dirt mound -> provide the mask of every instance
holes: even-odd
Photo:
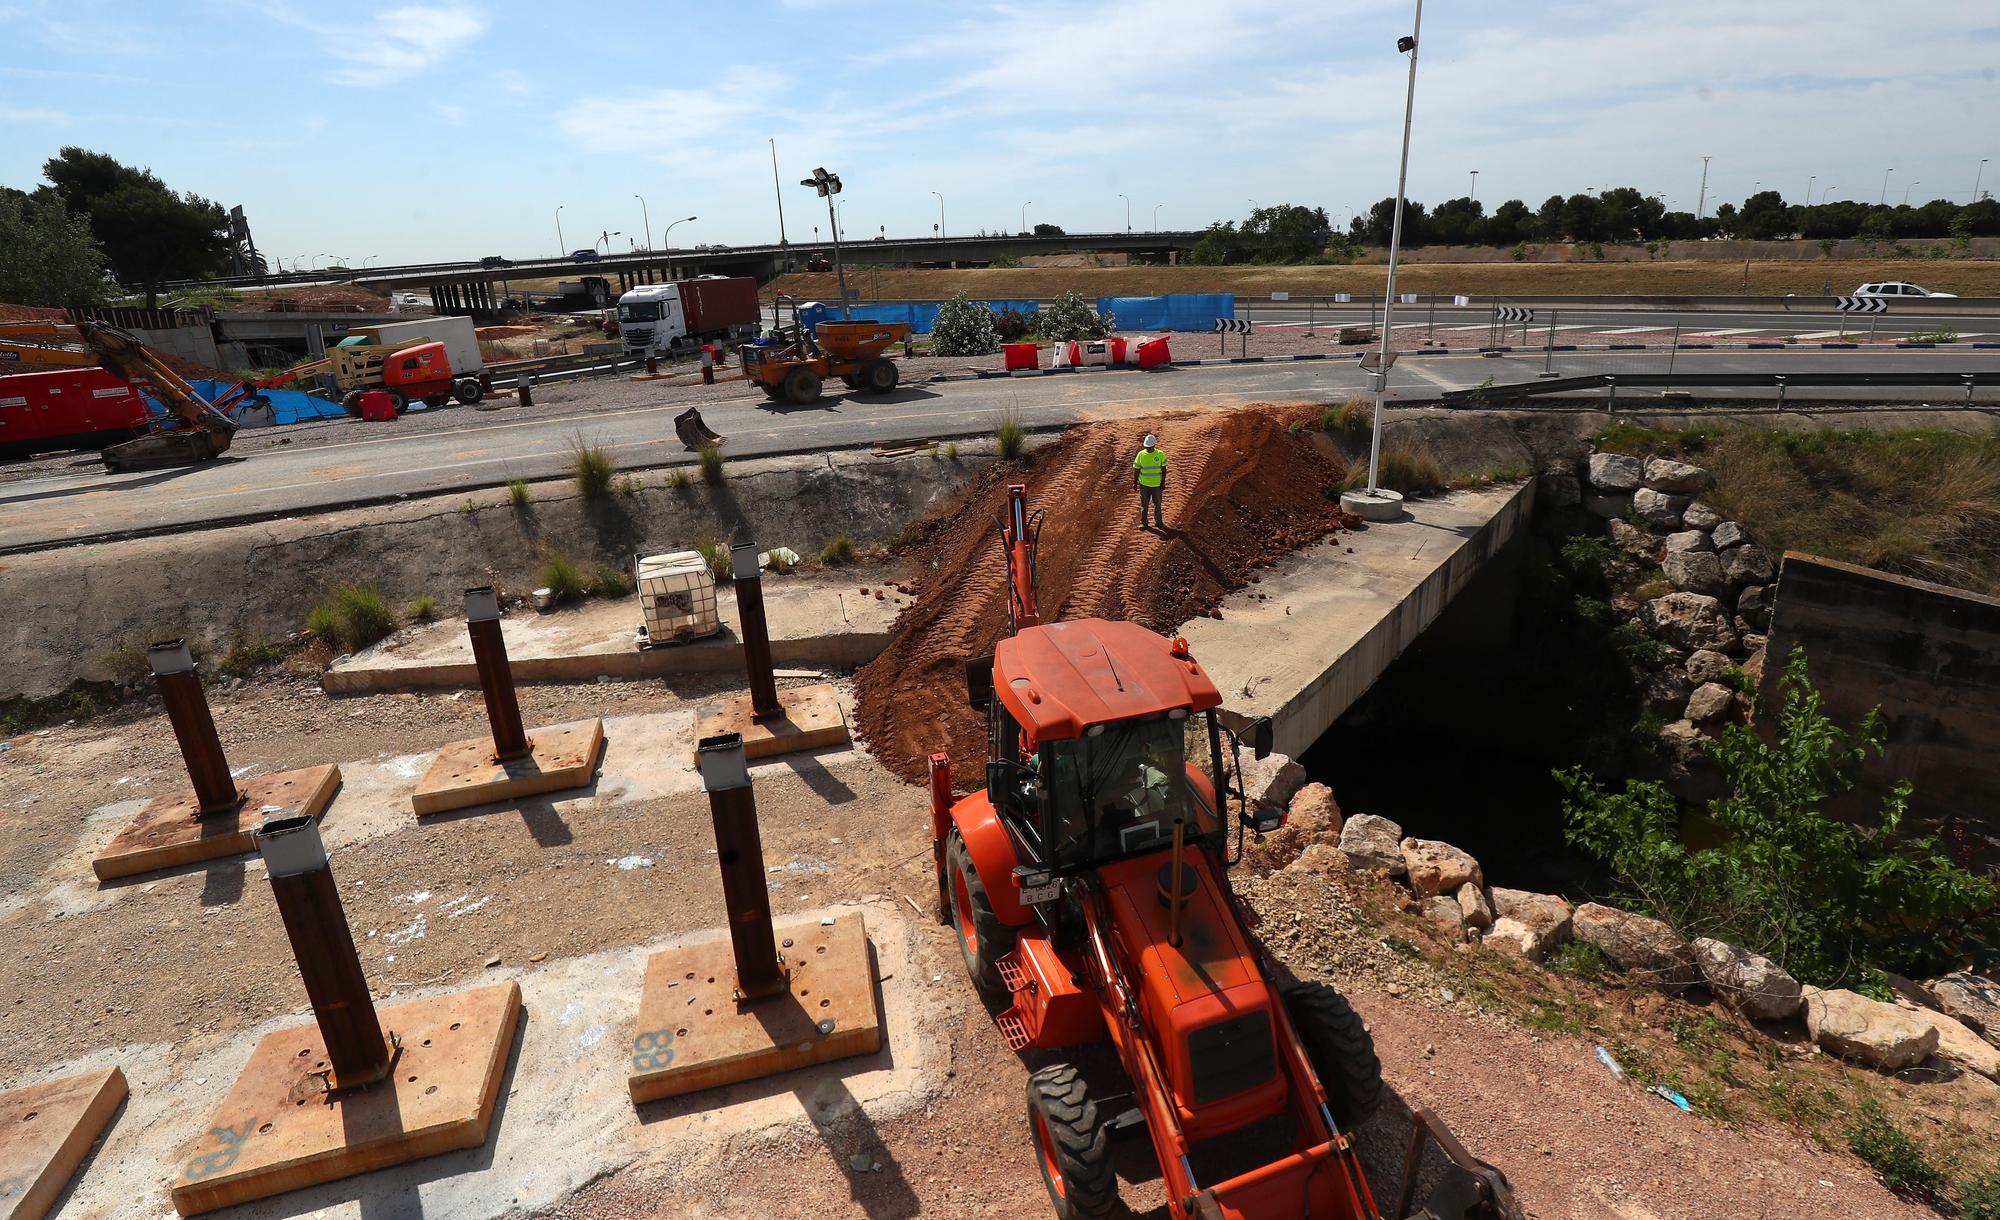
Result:
[[[350,283],[304,287],[288,286],[267,292],[244,293],[244,308],[269,312],[387,312],[390,304],[388,294]]]
[[[65,323],[70,320],[67,310],[56,308],[34,307],[0,303],[0,323],[16,322],[45,321]]]
[[[1006,627],[1006,582],[994,520],[1005,504],[1006,484],[1026,479],[1031,507],[1048,510],[1039,550],[1039,604],[1044,621],[1093,617],[1130,620],[1165,633],[1213,611],[1226,593],[1250,582],[1252,571],[1357,522],[1339,510],[1335,490],[1344,470],[1339,455],[1315,426],[1293,430],[1288,425],[1316,419],[1318,407],[1257,405],[1233,411],[1081,425],[1022,465],[992,468],[957,500],[921,521],[898,550],[921,571],[914,603],[900,615],[890,647],[856,674],[858,726],[883,765],[912,783],[923,780],[928,753],[947,748],[968,780],[976,778],[985,735],[978,715],[965,705],[963,661],[990,652]],[[1140,530],[1129,465],[1146,431],[1157,431],[1172,464],[1165,499],[1168,536]]]

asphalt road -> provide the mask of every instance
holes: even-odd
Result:
[[[335,506],[454,492],[565,475],[577,435],[608,450],[622,469],[692,462],[673,433],[671,417],[687,404],[676,402],[512,423],[505,412],[469,414],[464,427],[403,435],[367,433],[365,439],[298,449],[267,449],[190,468],[111,475],[81,458],[75,471],[0,485],[0,554],[106,538],[279,517]],[[703,409],[708,425],[728,438],[724,451],[729,458],[874,446],[893,441],[989,435],[999,418],[1008,413],[1032,429],[1084,420],[1261,401],[1334,399],[1364,390],[1364,377],[1352,361],[1316,361],[911,385],[883,397],[841,396],[797,408],[748,397]],[[1786,369],[1804,363],[1817,370],[1935,368],[2000,370],[2000,353],[1822,353],[1805,360],[1785,352],[1681,353],[1677,368],[1721,371]],[[1403,360],[1392,371],[1391,394],[1401,398],[1431,398],[1441,390],[1535,379],[1543,361],[1536,357],[1434,356]],[[1962,402],[1958,390],[1814,390],[1817,400]],[[1597,356],[1587,371],[1660,371],[1662,357],[1654,352],[1618,366],[1614,357]],[[1771,390],[1703,391],[1703,398],[1770,398]],[[2000,402],[2000,392],[1980,391],[1982,403]],[[1626,403],[1645,396],[1629,389],[1618,396]]]

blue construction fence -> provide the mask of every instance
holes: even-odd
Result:
[[[1235,318],[1234,294],[1228,293],[1207,294],[1176,294],[1142,297],[1098,297],[1095,309],[1111,317],[1117,330],[1124,332],[1153,331],[1210,331],[1215,320]],[[924,334],[932,332],[940,304],[929,302],[856,303],[848,307],[851,320],[909,324],[913,333]],[[815,302],[799,307],[800,324],[813,331],[822,320],[838,320],[839,308],[833,304]],[[1038,310],[1041,302],[1030,300],[991,300],[978,303],[997,314],[1010,310],[1029,314]]]

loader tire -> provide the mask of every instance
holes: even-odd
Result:
[[[348,392],[340,401],[343,411],[348,417],[357,419],[361,417],[360,401],[363,391],[357,389]]]
[[[1351,1132],[1373,1115],[1380,1103],[1382,1088],[1380,1063],[1364,1021],[1337,990],[1319,981],[1304,981],[1285,989],[1283,996],[1310,1063],[1327,1096],[1327,1104],[1340,1129]]]
[[[1059,1062],[1035,1071],[1027,1082],[1027,1110],[1042,1176],[1059,1220],[1099,1220],[1112,1214],[1119,1204],[1110,1133],[1076,1068]]]
[[[864,392],[875,394],[881,394],[893,391],[899,382],[900,374],[897,365],[889,359],[877,358],[864,365],[860,375]]]
[[[841,375],[841,381],[850,389],[857,390],[862,387],[862,380],[859,376],[853,375]]]
[[[484,389],[480,382],[473,378],[466,378],[457,382],[454,387],[454,395],[460,404],[468,406],[476,405],[482,400]]]
[[[961,835],[953,829],[948,840],[947,859],[950,875],[950,906],[952,919],[968,974],[978,989],[990,998],[1006,998],[1010,991],[998,970],[998,960],[1014,949],[1017,931],[998,919]]]

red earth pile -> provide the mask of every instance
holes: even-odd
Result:
[[[1006,576],[994,520],[1005,504],[1007,483],[1027,482],[1030,507],[1048,512],[1039,547],[1038,602],[1043,621],[1096,617],[1133,621],[1167,634],[1194,617],[1215,614],[1224,595],[1248,583],[1253,570],[1356,524],[1336,503],[1344,462],[1316,424],[1318,407],[1256,405],[1227,412],[1079,426],[1023,463],[994,467],[956,500],[919,523],[898,549],[920,572],[913,603],[898,618],[889,648],[856,674],[858,726],[882,764],[907,781],[922,782],[929,753],[945,748],[970,779],[985,751],[982,721],[965,701],[963,662],[990,652],[1006,630]],[[1140,530],[1130,464],[1143,434],[1155,430],[1171,463],[1165,498],[1167,536]]]

